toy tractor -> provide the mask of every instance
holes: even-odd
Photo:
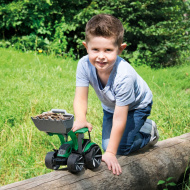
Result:
[[[78,130],[74,132],[71,129],[73,124],[74,118],[73,114],[69,114],[64,110],[56,109],[52,109],[51,112],[45,112],[40,115],[35,117],[31,117],[36,127],[41,131],[45,132],[51,136],[56,135],[59,137],[61,144],[60,148],[57,150],[54,149],[54,151],[48,152],[45,158],[45,164],[47,168],[55,170],[59,169],[59,167],[63,165],[63,166],[67,165],[68,170],[73,173],[79,172],[83,170],[84,166],[90,169],[98,168],[101,162],[102,154],[100,147],[98,145],[91,141],[90,134],[87,128],[83,128]],[[84,133],[88,132],[89,139],[84,139]],[[68,142],[68,135],[72,139]]]

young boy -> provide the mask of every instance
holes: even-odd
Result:
[[[102,147],[105,152],[102,157],[102,159],[107,165],[109,170],[112,170],[113,174],[119,175],[122,171],[117,159],[115,155],[126,155],[143,147],[155,144],[158,140],[158,134],[155,123],[149,119],[145,122],[151,111],[152,101],[152,94],[147,84],[136,72],[128,62],[118,56],[127,46],[123,41],[124,30],[120,21],[111,15],[101,14],[93,17],[87,22],[85,33],[86,33],[85,42],[83,42],[88,54],[81,59],[78,64],[76,78],[76,90],[74,102],[75,121],[72,130],[74,131],[87,126],[90,132],[92,129],[92,125],[86,121],[88,93],[88,88],[89,84],[93,87],[102,104],[104,114],[103,118],[102,141]]]

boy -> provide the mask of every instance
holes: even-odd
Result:
[[[75,121],[72,130],[74,131],[87,126],[90,132],[92,129],[92,125],[86,121],[88,90],[89,83],[94,89],[102,104],[104,114],[103,118],[102,141],[102,147],[105,152],[102,157],[102,159],[107,165],[109,170],[112,170],[113,174],[119,175],[122,171],[117,159],[115,155],[126,155],[145,146],[154,145],[158,140],[158,134],[155,123],[150,120],[146,120],[151,124],[147,125],[145,121],[150,114],[152,103],[152,94],[147,84],[146,83],[127,62],[118,56],[126,48],[126,44],[123,41],[124,30],[120,21],[111,15],[102,14],[92,17],[87,23],[85,31],[86,35],[84,45],[87,51],[88,55],[83,57],[78,64],[76,78],[76,90],[74,102]]]

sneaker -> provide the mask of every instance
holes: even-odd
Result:
[[[149,119],[148,119],[145,121],[147,122],[147,120],[150,120],[148,122],[151,122],[152,124],[151,136],[150,140],[148,144],[151,146],[153,146],[158,142],[159,136],[159,135],[156,124],[155,122]]]
[[[159,137],[159,135],[156,124],[155,123],[155,122],[149,119],[147,119],[142,127],[140,131],[141,132],[147,133],[151,135],[149,143],[143,147],[142,148],[143,150],[149,147],[151,147],[155,145],[158,141]]]

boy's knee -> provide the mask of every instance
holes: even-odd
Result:
[[[109,139],[102,139],[102,147],[104,151],[106,151],[109,141]]]

